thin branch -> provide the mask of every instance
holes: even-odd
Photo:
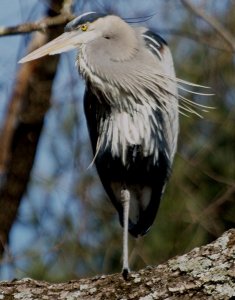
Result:
[[[67,22],[71,21],[74,17],[74,15],[65,13],[63,13],[59,15],[54,17],[48,17],[38,22],[34,22],[21,24],[16,26],[8,27],[0,27],[0,36],[14,35],[28,33],[36,31],[46,32],[46,29],[54,27],[61,25],[65,25]]]
[[[233,195],[235,195],[235,184],[232,186],[228,187],[226,191],[218,198],[213,201],[212,202],[201,214],[199,217],[201,220],[205,219],[211,215],[212,215],[213,212],[218,209],[219,205],[220,206],[230,199],[234,199]]]
[[[207,14],[206,13],[204,10],[194,5],[188,0],[181,0],[184,5],[196,15],[203,19],[206,22],[212,27],[229,46],[232,50],[233,51],[235,51],[235,39],[233,35],[215,18],[214,17]]]
[[[193,34],[192,32],[185,30],[179,30],[171,28],[166,29],[160,28],[158,28],[158,33],[161,34],[168,35],[179,36],[183,38],[189,39],[193,41],[198,42],[203,45],[207,46],[216,50],[221,51],[230,52],[231,54],[231,47],[229,47],[226,45],[224,45],[222,46],[217,43],[205,35],[200,35],[194,32]]]

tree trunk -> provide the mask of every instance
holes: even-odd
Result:
[[[0,196],[0,257],[2,256],[8,243],[10,231],[17,215],[21,200],[26,190],[34,160],[44,120],[45,115],[50,106],[50,100],[53,80],[56,72],[58,56],[54,56],[49,58],[48,57],[22,65],[20,68],[9,104],[5,122],[0,133],[0,173],[1,177]],[[53,39],[61,33],[62,28],[58,28],[48,31],[47,35],[40,35],[36,34],[30,45],[30,51],[42,45],[48,40]],[[47,16],[53,16],[58,14],[63,6],[64,0],[57,1],[55,0],[50,0],[49,6],[53,8],[47,10]]]
[[[75,280],[65,283],[58,283],[54,284],[35,280],[29,278],[0,283],[0,299],[6,300],[17,299],[31,300],[36,299],[67,299],[71,300],[84,299],[140,299],[144,300],[163,299],[231,299],[235,299],[235,229],[231,229],[223,234],[222,236],[212,243],[193,250],[187,254],[171,259],[164,264],[154,267],[148,267],[137,272],[132,272],[129,277],[128,281],[124,281],[120,274],[97,276],[93,278]]]

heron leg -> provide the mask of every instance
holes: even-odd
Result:
[[[123,206],[123,261],[122,276],[126,281],[129,273],[128,252],[128,223],[129,217],[130,197],[130,193],[128,189],[124,188],[121,191],[121,199]]]

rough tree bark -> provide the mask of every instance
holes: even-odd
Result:
[[[154,267],[148,267],[138,272],[132,272],[128,281],[124,281],[120,274],[98,276],[93,278],[75,280],[65,283],[58,283],[54,284],[41,281],[37,281],[29,278],[0,283],[0,299],[4,300],[19,299],[29,300],[40,299],[63,299],[67,300],[106,299],[139,299],[143,300],[164,299],[224,299],[235,299],[235,229],[231,229],[225,233],[213,243],[195,249],[187,254],[171,259],[164,264]]]

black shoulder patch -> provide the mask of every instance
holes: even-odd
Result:
[[[144,34],[150,37],[151,37],[157,41],[161,44],[167,45],[167,43],[161,36],[157,34],[152,32],[152,31],[149,30],[144,33]]]
[[[89,13],[85,13],[77,17],[70,22],[65,26],[65,30],[66,32],[71,31],[77,28],[78,26],[88,22],[93,22],[98,19],[103,17],[107,16],[107,14],[101,13],[91,12],[87,12]]]
[[[165,40],[160,36],[158,34],[154,33],[153,32],[148,30],[142,34],[146,43],[146,45],[153,54],[157,55],[160,60],[162,60],[162,53],[164,50],[164,46],[167,46],[167,44]]]

